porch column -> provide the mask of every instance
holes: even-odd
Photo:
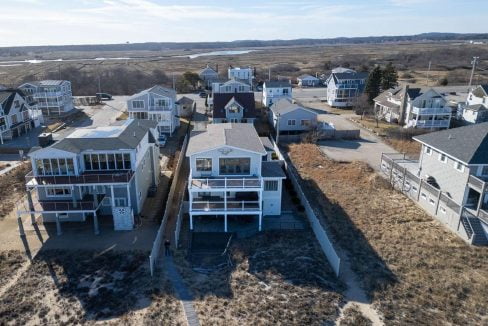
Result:
[[[71,190],[72,202],[74,207],[77,207],[77,202],[75,196],[75,192],[74,194],[75,190],[73,189],[75,189],[73,185],[71,186]],[[80,202],[82,199],[83,198],[80,198]]]
[[[128,207],[131,207],[131,200],[130,191],[130,187],[128,183],[126,187],[127,191],[127,197]]]
[[[58,236],[62,235],[61,223],[59,219],[59,213],[56,213],[56,224],[57,234]]]
[[[476,209],[477,214],[475,215],[478,215],[481,208],[484,202],[485,193],[486,189],[486,183],[484,183],[481,189],[480,197],[477,206],[477,211]]]
[[[96,211],[95,210],[93,214],[94,230],[95,235],[99,235],[99,228],[98,219]]]
[[[110,186],[111,190],[111,203],[112,207],[115,207],[114,192],[114,186],[112,185]]]
[[[35,218],[34,207],[32,198],[32,194],[30,190],[27,190],[27,196],[29,209],[31,212],[30,214],[31,218],[31,224],[33,224],[33,226],[36,222]]]
[[[189,213],[190,217],[190,230],[193,230],[193,215],[190,211],[190,215]]]
[[[228,230],[228,225],[227,214],[224,214],[224,232],[227,232]]]
[[[21,236],[25,236],[25,234],[23,224],[21,217],[21,214],[19,213],[17,213],[17,218],[19,231],[19,235]]]
[[[262,212],[260,212],[259,215],[259,226],[258,230],[261,231],[262,231]]]

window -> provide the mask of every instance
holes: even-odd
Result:
[[[63,196],[61,197],[66,197],[71,195],[71,189],[67,187],[57,187],[55,188],[46,188],[46,195],[49,197],[58,197]]]
[[[16,125],[18,121],[17,119],[17,115],[13,114],[15,115],[11,115],[11,121],[14,126],[15,123]]]
[[[412,186],[412,188],[413,192],[417,192],[418,190],[416,186]]]
[[[283,90],[283,95],[287,95],[289,92],[287,91],[290,91],[286,88],[284,89]]]
[[[240,110],[239,106],[235,105],[232,105],[228,107],[228,112],[231,113],[235,114],[240,112]]]
[[[446,214],[446,209],[444,207],[440,206],[439,209],[442,214]]]
[[[143,109],[144,107],[144,101],[142,100],[133,100],[132,103],[132,108],[135,109]]]
[[[446,155],[441,153],[440,155],[439,153],[439,161],[443,162],[444,163],[448,162],[447,161],[447,157]]]
[[[455,162],[454,165],[456,169],[457,170],[461,172],[465,171],[464,170],[464,165],[460,162]]]
[[[230,175],[235,174],[239,174],[246,175],[250,174],[250,158],[220,158],[220,165],[219,163],[220,168],[219,170],[221,175],[229,174]]]
[[[164,107],[168,106],[167,101],[164,99],[159,99],[156,101],[156,105],[159,107]]]
[[[435,201],[431,198],[429,198],[429,203],[434,206],[435,205]]]
[[[212,159],[210,158],[197,158],[196,161],[196,170],[199,172],[211,172],[212,170]]]
[[[484,166],[483,165],[481,175],[484,176],[488,176],[488,165]]]
[[[287,125],[290,126],[295,126],[296,124],[296,120],[292,119],[290,119],[287,121]]]
[[[427,200],[427,195],[425,193],[421,193],[421,197],[425,200]]]
[[[310,126],[310,120],[301,120],[301,126],[306,126],[304,127]]]
[[[264,186],[264,191],[277,191],[278,189],[278,181],[265,181]]]
[[[114,198],[114,205],[117,207],[125,207],[126,205],[126,198],[122,197],[116,198],[118,197]]]
[[[424,152],[429,155],[431,155],[432,151],[430,147],[426,146],[424,149]]]

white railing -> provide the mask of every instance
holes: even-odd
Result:
[[[191,204],[191,210],[194,211],[260,211],[259,201],[226,201],[228,202],[221,201],[215,202],[217,201],[193,201]]]
[[[204,189],[226,189],[231,188],[233,189],[262,188],[262,179],[260,178],[204,178],[191,178],[191,173],[190,171],[189,184],[191,188]]]
[[[427,115],[447,115],[451,114],[452,111],[450,107],[433,108],[431,107],[421,108],[417,107],[413,107],[412,112],[416,114]]]
[[[151,111],[172,111],[172,107],[168,106],[158,106],[152,105],[148,107],[148,110]]]
[[[430,127],[445,128],[449,127],[450,123],[450,121],[448,120],[419,120],[417,121],[413,120],[412,123],[413,126],[422,127],[426,127],[426,128]]]

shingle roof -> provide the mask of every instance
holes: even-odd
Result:
[[[291,87],[291,85],[289,81],[273,80],[271,81],[265,81],[264,84],[266,88],[276,88]]]
[[[65,138],[57,142],[49,147],[75,153],[79,153],[86,150],[106,150],[129,149],[135,149],[148,132],[150,128],[155,129],[158,122],[150,120],[140,120],[134,119],[123,122],[122,125],[116,124],[108,127],[88,128],[80,128]]]
[[[7,116],[9,114],[13,104],[16,94],[18,94],[23,98],[25,99],[25,96],[23,92],[19,89],[3,89],[5,90],[0,90],[0,102],[4,112]],[[26,108],[24,104],[22,104],[21,108],[20,106],[19,112],[23,112]]]
[[[185,96],[181,97],[176,103],[177,104],[193,104],[194,102],[195,101]]]
[[[298,79],[303,79],[308,78],[317,79],[317,80],[319,79],[313,76],[308,74],[303,74],[305,75],[300,75],[300,76],[296,78]]]
[[[268,151],[274,151],[274,147],[269,137],[260,137],[261,141],[263,145],[267,152]]]
[[[261,176],[265,178],[286,178],[286,175],[283,170],[280,162],[278,161],[263,161],[261,167]]]
[[[176,98],[176,92],[175,90],[160,86],[161,85],[156,85],[148,89],[142,91],[138,93],[131,96],[130,99],[144,95],[150,93],[154,93],[163,96],[174,98]]]
[[[215,93],[213,97],[213,118],[226,118],[225,110],[225,106],[233,99],[237,102],[244,108],[243,117],[246,118],[256,118],[254,92],[250,92],[246,93]]]
[[[414,139],[418,141],[441,151],[448,155],[468,164],[488,164],[488,122],[451,129],[444,130],[414,137]]]
[[[25,83],[27,84],[32,84],[38,86],[58,86],[65,82],[65,80],[42,80],[40,81],[35,81]]]
[[[200,71],[199,75],[211,73],[212,74],[218,74],[217,71],[207,65],[205,68]]]
[[[472,93],[477,97],[484,98],[482,97],[488,96],[488,84],[484,84],[486,85],[481,85],[475,88]]]
[[[298,109],[302,109],[306,110],[315,114],[317,114],[317,113],[296,103],[293,103],[290,99],[286,98],[281,98],[283,99],[280,99],[269,108],[276,114],[279,114],[283,115]]]
[[[218,124],[208,124],[206,131],[194,131],[191,133],[186,155],[190,156],[196,153],[202,152],[218,148],[226,145],[244,150],[262,154],[263,155],[267,153],[253,125],[246,123],[220,123]]]
[[[352,80],[365,79],[368,77],[368,73],[366,72],[343,72],[341,73],[334,73],[332,74],[335,80]]]

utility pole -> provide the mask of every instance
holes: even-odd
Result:
[[[276,133],[276,143],[277,147],[279,143],[279,137],[280,129],[279,131],[280,121],[280,113],[278,113],[277,116]]]
[[[427,86],[431,85],[430,84],[430,77],[431,65],[431,61],[429,61],[427,76]]]
[[[172,75],[173,86],[173,90],[176,90],[175,80],[175,76],[174,71]]]
[[[269,68],[268,71],[268,80],[271,81],[271,68]]]
[[[473,57],[473,59],[471,63],[472,63],[472,69],[469,82],[469,86],[472,86],[473,76],[474,78],[474,73],[476,68],[477,62],[479,58],[479,57],[474,56],[476,57]]]

